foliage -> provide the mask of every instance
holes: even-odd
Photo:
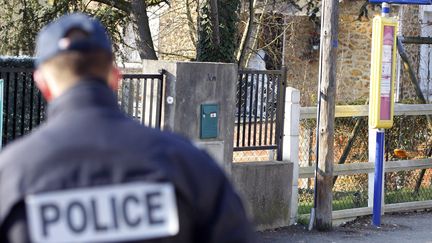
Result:
[[[363,207],[367,207],[367,191],[361,191],[354,190],[350,191],[345,191],[341,192],[335,191],[333,193],[333,197],[332,206],[334,211],[339,210],[355,208]],[[309,190],[299,189],[299,201],[298,214],[308,214],[313,206],[313,190]]]
[[[237,46],[237,37],[238,31],[237,24],[239,20],[238,14],[241,0],[218,0],[219,31],[220,35],[220,44],[218,45],[213,41],[212,36],[214,30],[215,32],[215,27],[213,26],[211,21],[212,15],[209,3],[203,5],[200,11],[201,13],[199,17],[199,39],[197,49],[197,60],[201,61],[218,62],[235,62],[235,53]]]
[[[432,188],[428,187],[424,187],[420,189],[419,193],[415,193],[413,189],[411,188],[404,188],[397,190],[392,190],[387,192],[385,196],[385,203],[388,204],[396,203],[409,202],[415,201],[432,200]]]
[[[427,154],[428,147],[430,149],[432,138],[432,131],[429,129],[426,117],[424,116],[394,116],[394,126],[390,129],[386,129],[386,149],[387,159],[390,160],[395,159],[393,155],[393,149],[403,149],[407,151],[409,155],[409,159],[420,158],[424,158]]]
[[[284,32],[284,24],[283,15],[274,13],[269,13],[260,17],[261,26],[257,35],[257,49],[261,49],[265,51],[266,55],[265,54],[264,60],[266,64],[266,69],[271,70],[277,70],[281,69],[282,65],[283,40]]]
[[[309,16],[309,20],[313,22],[317,27],[318,28],[320,28],[320,20],[321,4],[322,0],[308,0],[306,4],[305,5],[301,7],[295,4],[301,2],[297,0],[285,0],[289,3],[295,5],[298,10],[304,10],[305,8],[307,16]],[[363,18],[368,19],[370,18],[369,13],[368,6],[372,7],[373,12],[377,6],[381,6],[378,4],[370,3],[369,0],[362,0],[363,2],[362,6],[358,10],[358,16],[357,20],[362,20]]]
[[[118,53],[118,55],[123,56],[119,51],[119,45],[127,45],[124,41],[124,34],[125,28],[131,21],[130,17],[131,2],[124,0],[61,0],[0,0],[2,7],[0,10],[0,41],[3,45],[0,45],[0,54],[17,56],[22,55],[34,56],[35,42],[36,36],[40,29],[48,23],[62,15],[73,12],[84,12],[99,19],[105,25],[113,40],[114,48]],[[165,0],[146,0],[146,6],[150,6],[157,5],[163,2],[168,2]]]

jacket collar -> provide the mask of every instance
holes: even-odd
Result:
[[[77,84],[49,103],[47,111],[48,118],[52,118],[63,112],[69,112],[74,110],[78,110],[92,108],[109,108],[115,110],[119,110],[116,97],[113,91],[106,85],[104,81],[100,80],[81,80]]]

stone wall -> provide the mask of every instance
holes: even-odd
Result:
[[[196,8],[196,1],[188,0],[175,0],[170,2],[170,8],[165,11],[160,17],[160,29],[158,38],[159,40],[159,58],[165,60],[175,60],[186,61],[194,59],[196,55],[196,47],[195,47],[197,35],[196,30],[196,19],[197,15]]]
[[[339,38],[337,68],[337,95],[336,100],[337,104],[358,103],[363,103],[369,98],[370,64],[371,39],[372,31],[372,20],[375,15],[379,15],[381,10],[378,6],[368,5],[368,18],[358,19],[359,12],[364,2],[359,0],[346,1],[340,2],[339,33]],[[310,42],[311,38],[316,35],[317,29],[307,16],[286,16],[286,29],[285,64],[288,68],[287,75],[289,85],[301,91],[301,104],[304,106],[315,105],[317,98],[318,64],[319,50],[314,50]],[[171,53],[171,55],[161,54],[162,59],[189,60],[195,58],[195,50],[196,32],[191,31],[197,25],[188,20],[185,1],[172,1],[172,8],[161,17],[160,49],[161,53]],[[419,15],[419,6],[404,5],[402,11],[403,31],[404,36],[419,36],[420,32]],[[408,75],[404,72],[401,81],[402,98],[412,98],[416,96]],[[405,45],[417,73],[419,66],[419,45]],[[191,12],[190,16],[195,22],[196,14],[196,6],[189,5]],[[392,7],[393,16],[398,15],[399,7]]]
[[[358,20],[358,13],[364,1],[345,1],[340,4],[338,57],[337,66],[337,92],[336,103],[348,103],[356,100],[368,98],[369,88],[369,80],[370,58],[371,34],[372,18],[376,12],[369,7],[369,19]],[[314,24],[306,17],[298,17],[294,16],[289,18],[289,34],[287,34],[285,60],[288,70],[288,74],[289,84],[301,91],[301,104],[305,106],[316,104],[317,96],[318,68],[319,50],[311,51],[309,40],[315,30]]]
[[[369,96],[370,67],[371,53],[372,18],[363,20],[357,20],[359,7],[364,2],[349,2],[353,4],[341,4],[341,10],[339,25],[339,38],[337,69],[337,92],[336,103],[347,103],[362,99],[366,100]],[[373,12],[368,13],[373,17]],[[348,10],[350,12],[344,12]]]
[[[316,89],[317,83],[318,64],[319,50],[313,50],[309,42],[310,38],[315,30],[313,23],[305,16],[287,16],[287,26],[285,50],[285,64],[287,68],[287,73],[288,85],[296,88],[301,91],[301,100],[303,105],[309,105],[316,100],[317,93]]]
[[[336,102],[340,104],[365,102],[369,96],[370,70],[370,59],[372,28],[372,20],[375,15],[380,14],[380,7],[368,5],[369,19],[358,19],[359,11],[364,1],[345,1],[340,4],[339,31],[339,39],[337,67],[337,93]],[[314,28],[312,22],[306,17],[289,17],[289,33],[286,40],[287,50],[285,54],[285,62],[288,68],[288,74],[289,84],[300,90],[302,95],[301,102],[304,106],[316,104],[318,72],[318,51],[310,51],[311,47],[308,43]],[[401,16],[403,29],[402,32],[404,36],[420,36],[419,11],[418,6],[404,5]],[[401,80],[401,99],[415,98],[415,93],[407,72],[403,72]],[[418,73],[419,65],[419,45],[405,45],[414,67],[416,73]],[[392,7],[392,11],[393,15],[397,15],[400,9],[396,7]]]

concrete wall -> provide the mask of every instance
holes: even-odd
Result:
[[[291,88],[286,88],[285,114],[284,150],[283,157],[284,161],[276,162],[272,161],[262,162],[232,163],[235,101],[235,97],[237,78],[237,66],[232,64],[181,62],[157,61],[145,60],[143,64],[144,73],[156,73],[162,69],[166,70],[165,93],[163,109],[163,129],[174,131],[194,140],[196,144],[207,150],[223,167],[230,174],[233,182],[243,198],[247,209],[259,230],[287,226],[296,221],[297,192],[292,190],[298,190],[296,181],[298,170],[298,141],[299,106],[300,94],[298,90]],[[200,139],[200,104],[219,104],[219,136],[214,139]]]
[[[279,227],[288,226],[290,222],[291,192],[293,164],[289,162],[254,162],[234,163],[232,169],[232,177],[233,181],[244,200],[248,212],[251,216],[258,230],[270,229]]]
[[[209,63],[185,62],[153,61],[147,59],[143,64],[144,73],[156,73],[163,68],[166,72],[166,93],[163,112],[164,116],[163,121],[163,129],[170,130],[179,133],[191,139],[208,151],[228,172],[230,172],[232,160],[235,100],[235,95],[237,79],[237,66],[233,64]],[[218,134],[217,138],[211,139],[200,139],[200,104],[219,104]]]

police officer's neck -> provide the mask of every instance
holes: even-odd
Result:
[[[68,82],[57,82],[50,87],[52,91],[53,97],[54,98],[61,96],[65,93],[74,88],[78,86],[89,85],[99,84],[106,85],[108,88],[108,82],[106,78],[98,77],[93,77],[87,76],[85,77],[78,77],[78,78]]]
[[[105,82],[109,87],[115,91],[118,89],[118,83],[121,78],[121,74],[120,70],[116,67],[112,65],[110,72],[105,75],[68,75],[67,71],[64,75],[58,75],[57,76],[58,72],[53,72],[48,68],[40,68],[35,71],[34,75],[34,79],[37,85],[48,102],[60,96],[78,84],[86,80],[90,80],[101,81]]]
[[[65,92],[79,84],[84,83],[93,82],[104,83],[115,92],[117,91],[119,86],[119,82],[122,77],[120,69],[113,65],[110,69],[109,73],[103,73],[88,75],[82,75],[73,77],[69,79],[64,82],[63,80],[55,79],[51,83],[51,87],[53,92],[53,98],[60,96]]]

